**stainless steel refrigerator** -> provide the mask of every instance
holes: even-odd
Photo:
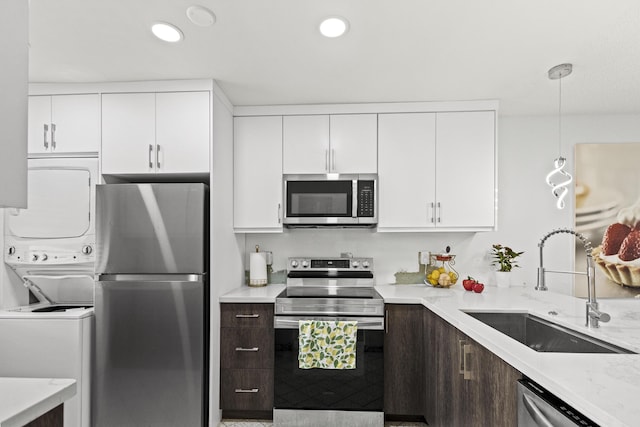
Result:
[[[92,393],[92,425],[96,427],[157,426],[202,426],[208,423],[208,324],[209,320],[208,259],[208,187],[203,184],[177,183],[155,183],[151,184],[120,184],[98,185],[96,189],[96,239],[95,338]]]

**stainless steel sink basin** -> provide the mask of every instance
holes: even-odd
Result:
[[[578,353],[602,353],[635,354],[634,352],[586,335],[527,313],[517,312],[485,312],[463,311],[467,314],[495,329],[539,352]]]

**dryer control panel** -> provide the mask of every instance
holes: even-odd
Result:
[[[89,263],[93,263],[95,259],[94,244],[86,244],[76,247],[62,248],[58,246],[54,248],[41,247],[29,245],[8,245],[5,249],[4,262],[14,268],[19,267],[31,267],[48,265],[52,266],[67,265],[75,265]]]

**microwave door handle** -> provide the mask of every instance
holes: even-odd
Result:
[[[352,217],[357,219],[358,215],[358,180],[353,179],[352,184]]]

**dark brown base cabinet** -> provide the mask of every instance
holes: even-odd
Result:
[[[273,411],[274,359],[274,347],[273,304],[236,304],[226,303],[221,305],[221,329],[220,348],[221,366],[220,405],[224,416],[242,416],[248,418],[264,418],[266,411]]]
[[[425,418],[430,426],[452,427],[459,426],[476,426],[509,427],[517,425],[517,380],[522,377],[519,372],[428,309],[424,309],[423,325],[424,341],[427,345],[425,361],[426,366],[425,385]]]
[[[387,304],[385,308],[384,375],[384,411],[386,416],[421,416],[424,411],[424,380],[423,323],[422,317],[423,305]]]

